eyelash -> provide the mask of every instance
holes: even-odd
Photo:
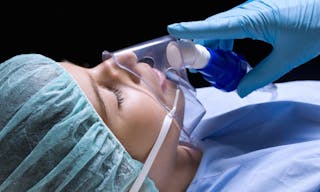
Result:
[[[115,94],[117,101],[119,107],[124,101],[123,95],[121,90],[120,90],[116,88],[112,88],[112,90],[111,88],[112,92]]]

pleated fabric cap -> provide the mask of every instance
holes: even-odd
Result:
[[[142,163],[131,158],[125,149],[99,116],[87,98],[73,79],[56,61],[39,54],[23,54],[11,58],[0,65],[0,191],[73,191],[127,191],[137,176],[142,167]],[[141,191],[158,191],[152,181],[147,177]]]

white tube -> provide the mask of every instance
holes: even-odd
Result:
[[[166,54],[168,62],[172,67],[180,68],[181,67],[189,67],[197,69],[201,69],[201,68],[205,67],[210,59],[210,53],[206,48],[199,44],[194,44],[192,41],[188,40],[180,40],[178,41],[173,41],[169,43],[166,50]]]

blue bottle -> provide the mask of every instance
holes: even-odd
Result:
[[[210,58],[207,64],[202,68],[195,69],[201,73],[203,77],[215,87],[221,90],[228,92],[235,90],[237,86],[242,78],[247,72],[249,64],[244,58],[232,51],[228,51],[219,49],[214,49],[206,48],[210,54]]]
[[[235,90],[237,86],[242,78],[247,72],[250,66],[243,56],[241,56],[232,51],[228,51],[220,49],[212,49],[203,46],[199,44],[195,44],[189,40],[179,40],[169,44],[167,47],[167,58],[170,65],[176,67],[186,67],[191,71],[195,71],[200,72],[205,79],[215,87],[221,90],[228,92]]]

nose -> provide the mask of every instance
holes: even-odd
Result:
[[[136,64],[137,66],[138,59],[136,55],[131,51],[124,51],[126,52],[122,52],[114,55],[118,62],[122,65],[130,69],[134,70],[135,66]]]
[[[134,67],[137,63],[137,59],[136,55],[132,52],[128,52],[117,55],[113,57],[106,52],[105,52],[103,56],[104,61],[100,64],[90,70],[94,79],[98,82],[102,84],[106,84],[106,83],[121,79],[123,80],[129,77],[129,81],[130,80],[136,83],[140,82],[139,81],[139,78],[127,71],[118,65],[115,60],[123,66],[130,69],[134,69]]]

